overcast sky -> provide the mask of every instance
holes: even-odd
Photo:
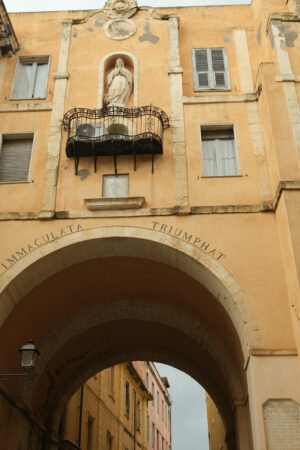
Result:
[[[103,8],[106,0],[25,0],[4,0],[5,5],[8,12],[27,11],[44,11],[57,10],[96,9]],[[250,4],[252,0],[137,0],[139,6],[154,6],[158,7],[169,6],[188,6],[211,5],[242,4]]]
[[[206,410],[205,391],[194,379],[182,372],[172,367],[163,364],[155,363],[161,376],[167,376],[170,384],[169,391],[173,402],[172,409],[172,450],[209,450],[207,420]]]

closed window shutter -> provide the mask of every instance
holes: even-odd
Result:
[[[193,63],[194,85],[194,89],[198,91],[213,89],[229,89],[229,78],[226,51],[224,48],[200,48],[198,49],[193,49]]]
[[[218,176],[217,165],[216,150],[215,141],[213,140],[203,140],[202,143],[203,166],[203,174],[206,176]]]
[[[48,76],[48,62],[44,63],[41,63],[37,64],[36,76],[34,85],[33,94],[33,98],[42,98],[46,97],[47,80]]]
[[[208,49],[194,49],[193,51],[194,65],[194,76],[195,84],[196,88],[208,88],[209,86],[209,74],[208,53]]]
[[[21,182],[28,181],[29,171],[31,158],[32,146],[32,139],[15,139],[13,140],[4,140],[4,141],[0,157],[0,182]]]
[[[234,145],[234,139],[225,139],[219,141],[220,143],[220,152],[222,168],[222,174],[227,175],[234,175],[238,174],[238,170],[237,166],[236,155]]]
[[[211,49],[211,60],[213,76],[215,87],[226,87],[227,85],[226,66],[225,62],[224,49],[220,48],[215,48],[217,49]]]

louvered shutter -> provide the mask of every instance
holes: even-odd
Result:
[[[196,90],[208,88],[210,83],[209,74],[208,53],[208,49],[193,49],[193,58],[194,80],[194,84]]]
[[[29,170],[30,166],[32,147],[32,138],[28,139],[24,139],[4,140],[1,152],[0,159],[0,182],[21,182],[28,181]]]
[[[225,52],[223,48],[216,48],[214,49],[210,49],[211,56],[212,76],[215,88],[227,87],[227,65],[225,59]]]

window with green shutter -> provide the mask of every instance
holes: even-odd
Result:
[[[33,142],[33,134],[26,134],[0,135],[0,183],[8,183],[27,182],[29,177]]]
[[[192,49],[193,69],[194,79],[194,91],[209,90],[226,90],[230,89],[228,66],[226,52],[225,48],[199,48],[195,49]]]

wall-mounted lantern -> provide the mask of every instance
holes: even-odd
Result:
[[[5,380],[1,377],[6,376],[4,377],[11,376],[23,376],[28,377],[29,373],[35,366],[37,359],[40,354],[38,350],[36,348],[32,339],[30,339],[28,343],[28,344],[23,345],[19,350],[21,354],[21,365],[24,370],[24,373],[16,374],[0,374],[0,379]]]

